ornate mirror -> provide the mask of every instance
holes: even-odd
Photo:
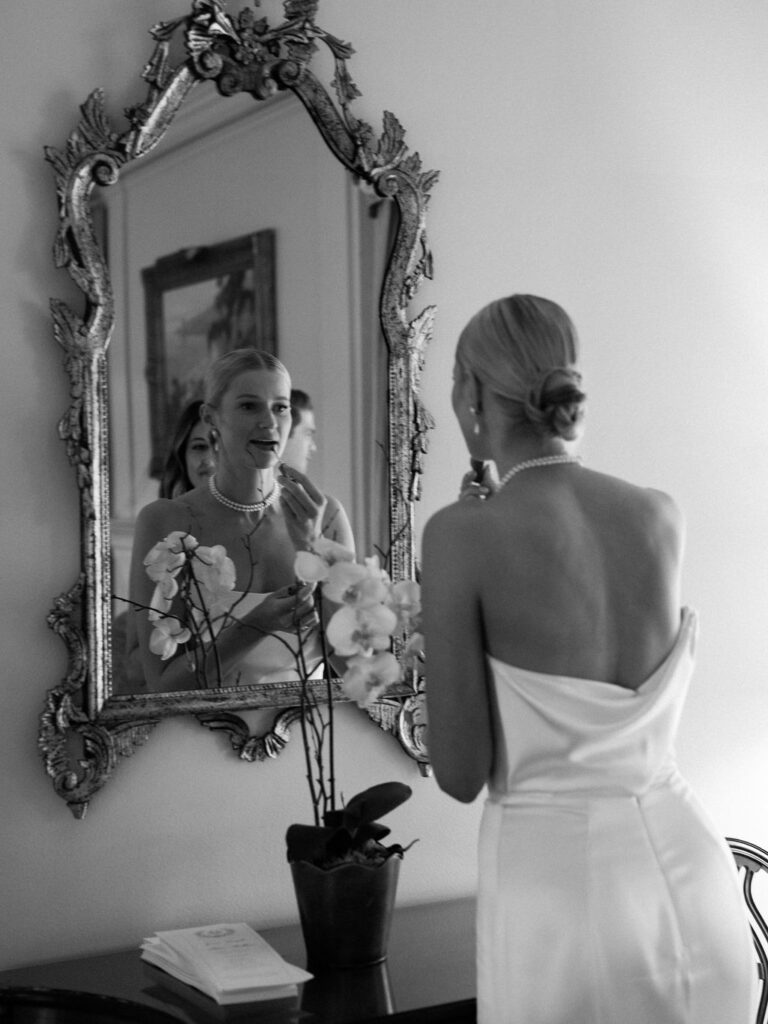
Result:
[[[76,477],[81,507],[81,573],[71,590],[58,598],[48,622],[66,643],[69,664],[64,680],[48,692],[38,743],[55,790],[81,818],[93,794],[104,785],[121,756],[130,755],[164,716],[192,713],[207,727],[225,733],[238,757],[251,763],[277,756],[289,738],[290,727],[298,718],[298,682],[154,694],[121,692],[114,686],[112,628],[116,592],[113,575],[124,530],[125,482],[115,472],[124,455],[121,416],[131,417],[122,387],[127,353],[109,351],[114,337],[133,338],[139,328],[134,315],[128,330],[128,301],[114,281],[127,275],[112,245],[108,259],[103,211],[112,219],[109,197],[168,146],[199,146],[193,132],[174,138],[174,129],[205,92],[207,104],[258,104],[278,119],[290,108],[308,115],[344,178],[348,192],[395,211],[377,289],[380,354],[358,354],[357,378],[362,389],[379,379],[366,358],[379,361],[386,436],[374,440],[386,455],[385,527],[379,541],[387,550],[392,579],[414,578],[417,570],[413,544],[414,509],[431,420],[419,397],[420,375],[434,317],[433,306],[412,315],[408,309],[422,281],[432,275],[425,228],[426,208],[438,172],[423,170],[418,153],[408,151],[403,128],[393,114],[384,112],[381,135],[351,111],[359,94],[346,65],[354,49],[316,24],[318,0],[284,0],[284,20],[274,27],[248,7],[230,15],[219,0],[192,0],[191,12],[150,29],[155,46],[141,74],[149,87],[145,102],[126,111],[128,128],[117,133],[107,119],[101,89],[93,92],[81,108],[80,120],[63,149],[46,148],[46,156],[55,171],[60,221],[54,248],[55,265],[66,269],[84,295],[83,312],[51,299],[54,335],[64,354],[72,401],[59,426]],[[167,253],[143,270],[149,326],[158,309],[157,294],[176,285],[218,275],[221,268],[274,264],[274,236],[246,222],[239,238]],[[406,673],[405,680],[370,707],[367,714],[428,771],[419,715],[422,697],[417,676]],[[139,375],[157,376],[157,338]],[[322,58],[329,60],[330,84],[326,90],[317,71]],[[250,126],[238,110],[238,132]],[[357,399],[359,408],[368,408],[370,393]],[[258,712],[259,725],[252,733],[251,712]]]

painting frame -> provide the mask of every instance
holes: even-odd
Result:
[[[146,368],[151,450],[149,477],[161,479],[168,448],[184,406],[201,395],[203,368],[216,357],[237,347],[250,346],[278,355],[276,292],[276,230],[264,229],[208,246],[188,247],[162,257],[141,271],[145,302],[146,332]]]

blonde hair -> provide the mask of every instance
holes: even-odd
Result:
[[[234,379],[244,372],[255,370],[265,370],[284,374],[288,381],[288,386],[290,390],[290,375],[282,362],[270,352],[252,347],[245,347],[232,350],[220,356],[210,364],[206,373],[204,391],[206,404],[213,407],[218,407],[224,394]]]
[[[511,418],[531,424],[540,433],[570,440],[576,437],[584,414],[585,395],[580,388],[582,378],[576,367],[578,360],[578,339],[575,327],[566,312],[554,302],[533,295],[514,295],[487,304],[471,319],[460,335],[455,358],[462,369],[473,374],[481,384],[501,400]]]

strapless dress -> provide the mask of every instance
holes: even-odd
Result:
[[[302,631],[300,643],[296,633],[277,631],[255,640],[240,662],[225,675],[223,682],[225,687],[263,684],[284,681],[297,681],[303,675],[299,670],[299,643],[308,678],[322,678],[321,646],[316,629]],[[227,595],[229,608],[236,604],[232,613],[235,618],[242,618],[270,595],[266,593],[238,592],[234,591]]]
[[[664,662],[635,692],[610,683],[531,672],[489,658],[494,700],[496,756],[479,833],[478,965],[478,1024],[753,1024],[757,1002],[755,957],[734,861],[727,844],[676,767],[673,743],[693,668],[697,623],[695,612],[684,608],[677,640]]]

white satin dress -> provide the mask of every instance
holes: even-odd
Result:
[[[276,631],[256,639],[239,662],[224,678],[223,686],[265,685],[277,682],[296,681],[305,676],[310,679],[321,678],[323,670],[319,637],[316,629],[302,632],[300,641],[296,633]],[[220,599],[220,605],[231,609],[230,614],[235,618],[242,618],[270,595],[266,593],[232,591]]]
[[[697,625],[695,613],[684,608],[679,635],[667,658],[636,692],[608,683],[525,671],[489,658],[495,695],[497,755],[482,820],[479,846],[478,961],[478,1024],[753,1024],[756,1008],[756,962],[734,861],[727,845],[676,768],[672,746],[692,671]]]

